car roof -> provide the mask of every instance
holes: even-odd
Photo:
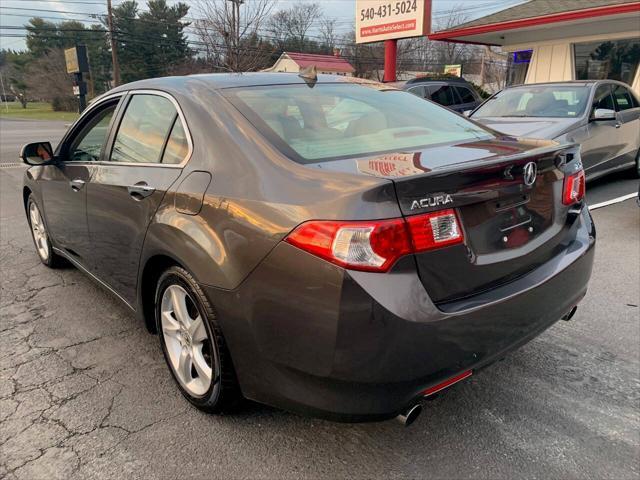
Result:
[[[423,83],[458,83],[466,85],[469,85],[469,82],[463,78],[459,77],[430,77],[427,76],[423,77],[418,77],[411,79],[406,82],[406,85],[413,85]]]
[[[135,89],[157,89],[171,91],[187,91],[192,87],[207,87],[212,90],[231,88],[277,85],[300,84],[306,84],[305,80],[296,73],[252,72],[248,73],[221,73],[199,74],[184,76],[165,77],[142,80],[122,85],[108,92],[113,93]],[[384,89],[380,83],[360,78],[334,75],[317,74],[317,83],[352,83],[366,85],[373,85]]]
[[[584,86],[593,85],[597,83],[607,83],[618,84],[626,87],[631,88],[628,84],[620,81],[609,79],[587,79],[585,80],[555,81],[556,82],[545,82],[526,84],[522,84],[505,87],[505,89],[524,88],[528,87],[543,86],[554,86],[573,85]]]

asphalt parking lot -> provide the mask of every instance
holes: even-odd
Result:
[[[561,322],[496,365],[455,386],[430,403],[413,426],[405,429],[395,422],[350,425],[305,418],[256,404],[247,404],[243,411],[231,416],[210,416],[193,409],[179,394],[164,363],[157,339],[149,334],[119,302],[75,269],[49,270],[40,264],[31,242],[20,195],[23,167],[13,166],[20,145],[27,141],[54,139],[64,131],[62,123],[0,121],[0,478],[20,479],[327,478],[582,478],[639,479],[640,471],[640,211],[634,198],[593,210],[599,239],[594,270],[589,292],[571,322]],[[637,191],[638,183],[623,173],[587,186],[589,202],[599,203]]]

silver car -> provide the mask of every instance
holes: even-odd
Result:
[[[634,167],[636,175],[640,177],[640,103],[628,85],[614,80],[590,80],[525,85],[507,88],[492,96],[469,115],[474,120],[503,133],[513,136],[546,139],[579,143],[586,176],[590,180],[611,172]]]

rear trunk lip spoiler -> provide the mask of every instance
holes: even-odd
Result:
[[[521,161],[553,153],[558,153],[573,148],[579,148],[578,143],[565,143],[535,148],[517,154],[500,156],[490,159],[479,159],[466,162],[454,163],[419,174],[401,177],[380,177],[387,178],[395,183],[411,182],[417,178],[434,177],[454,173],[459,173],[479,168],[484,168],[493,166]]]

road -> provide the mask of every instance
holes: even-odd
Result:
[[[496,365],[455,386],[430,403],[413,426],[405,429],[395,422],[349,425],[306,418],[252,403],[233,416],[211,416],[196,411],[180,396],[165,366],[157,339],[149,334],[119,302],[75,269],[49,270],[40,264],[30,239],[20,197],[22,168],[0,168],[0,478],[27,479],[321,478],[585,478],[638,479],[640,475],[640,411],[639,407],[640,335],[640,210],[633,199],[593,211],[598,233],[596,261],[589,291],[572,322],[561,322]],[[41,139],[46,126],[0,122],[2,162],[27,138]],[[611,185],[628,180],[622,177],[595,186],[614,195],[629,193]],[[17,127],[21,138],[6,133]]]

